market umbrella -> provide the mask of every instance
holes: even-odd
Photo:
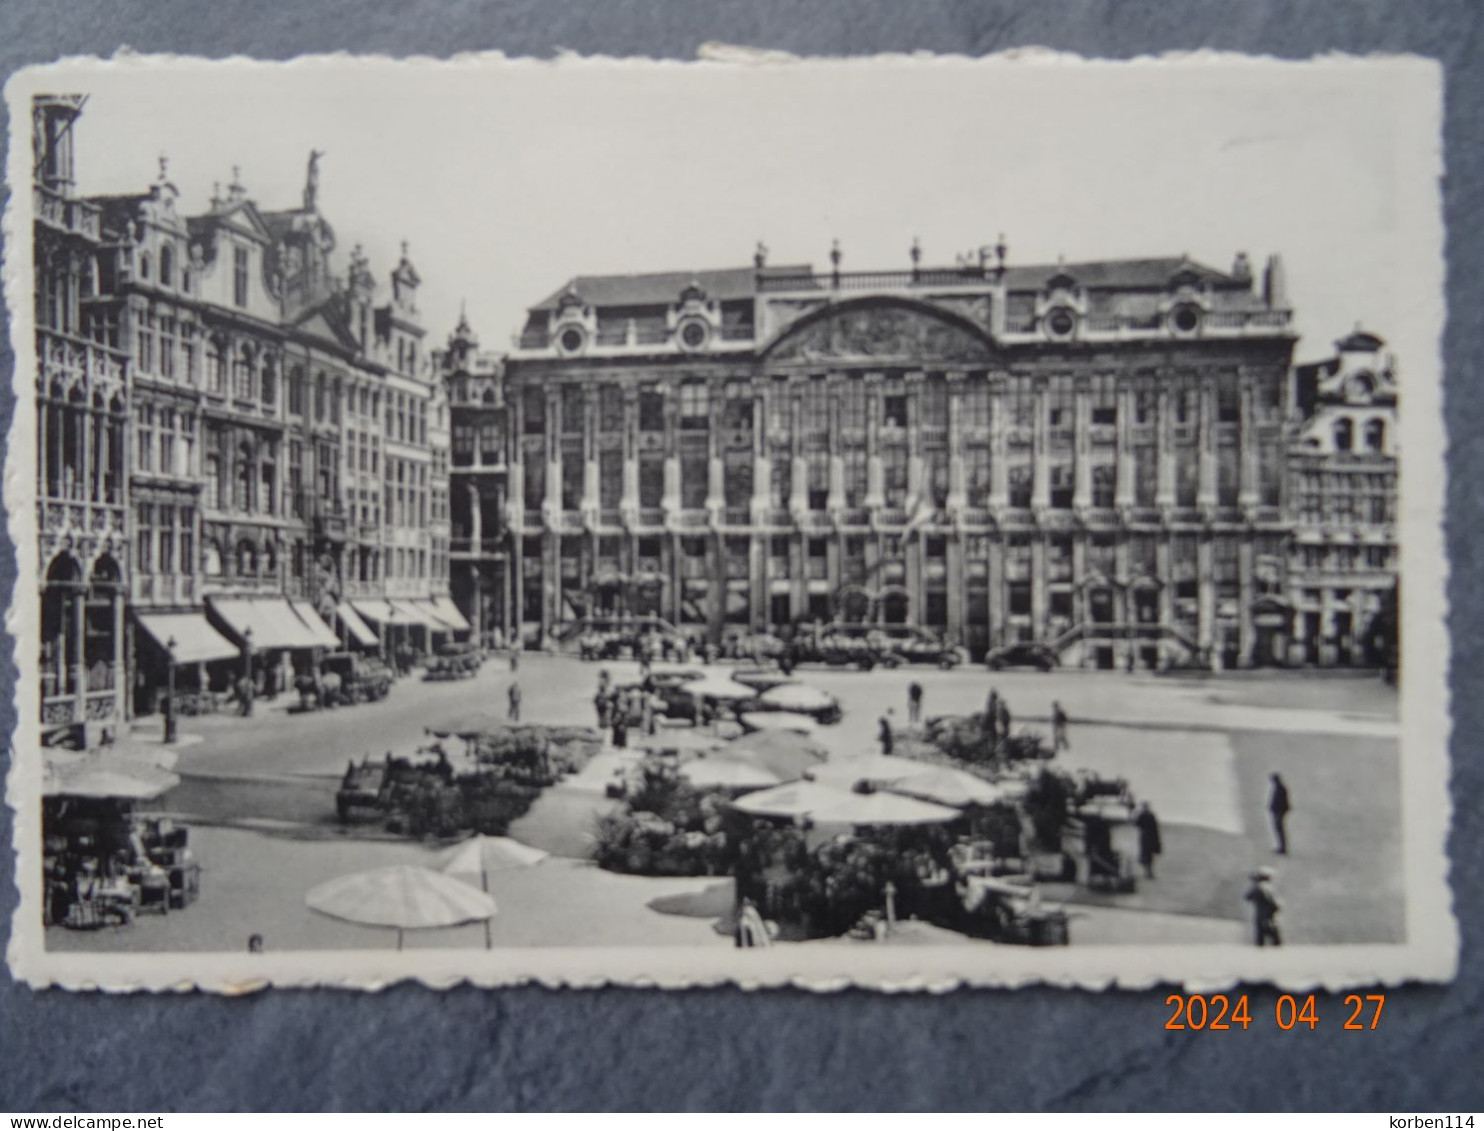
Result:
[[[779,730],[807,734],[814,734],[820,725],[810,716],[786,710],[775,711],[756,711],[743,714],[740,719],[741,724],[750,731]]]
[[[710,751],[724,744],[725,740],[715,735],[702,733],[694,730],[683,730],[661,729],[656,735],[642,737],[635,745],[656,752],[672,751],[678,754],[685,754]]]
[[[809,779],[848,790],[860,782],[874,784],[889,784],[926,768],[926,764],[910,759],[891,755],[868,754],[850,757],[834,758],[824,764],[810,768],[806,773]]]
[[[718,750],[715,756],[746,762],[772,772],[778,781],[792,781],[802,777],[828,757],[828,749],[814,737],[782,730],[756,732],[742,736],[727,743]]]
[[[179,776],[150,763],[120,756],[90,755],[77,760],[49,760],[45,765],[43,793],[48,796],[60,796],[146,800],[157,797],[180,784]]]
[[[766,787],[780,784],[779,776],[764,768],[742,761],[702,757],[686,763],[679,772],[690,784],[699,788],[737,789]]]
[[[477,709],[450,716],[425,728],[428,732],[441,737],[450,735],[467,738],[479,735],[486,732],[504,729],[508,724],[508,720],[502,715],[492,710],[484,709]]]
[[[540,863],[549,856],[548,852],[524,844],[510,837],[475,835],[454,848],[448,854],[441,870],[442,874],[472,884],[477,878],[481,891],[489,893],[488,873],[529,867]],[[485,920],[486,949],[493,947],[489,921]]]
[[[354,923],[393,928],[397,930],[397,950],[402,949],[404,930],[444,927],[488,919],[497,912],[492,897],[459,880],[422,867],[398,864],[347,875],[319,884],[305,895],[306,906],[320,913]]]
[[[887,784],[886,788],[893,792],[960,808],[971,804],[988,805],[1007,799],[1012,795],[1012,791],[959,769],[939,766],[922,768]]]
[[[864,793],[842,792],[838,801],[814,810],[810,815],[818,822],[860,826],[917,825],[944,823],[958,818],[962,815],[956,809],[887,792]]]
[[[842,790],[808,781],[796,781],[745,796],[735,803],[735,808],[750,815],[795,818],[807,816],[822,808],[828,808],[849,798]]]
[[[827,693],[805,684],[787,684],[766,690],[759,698],[759,702],[778,709],[805,712],[828,709],[836,704],[835,698]]]
[[[752,699],[758,696],[756,689],[737,682],[726,676],[713,675],[679,685],[681,690],[692,695],[722,701],[738,701]]]

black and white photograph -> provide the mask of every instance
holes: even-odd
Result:
[[[948,988],[957,985],[1349,985],[1452,978],[1458,946],[1446,883],[1448,705],[1440,339],[1443,311],[1439,68],[1416,58],[1267,61],[1219,54],[1113,64],[1027,51],[1012,57],[651,62],[580,59],[70,60],[12,76],[5,284],[17,360],[5,500],[20,574],[8,620],[20,673],[10,782],[21,892],[8,961],[31,984],[112,989],[422,982]]]

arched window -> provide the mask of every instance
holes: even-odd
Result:
[[[263,550],[263,571],[266,577],[272,578],[276,576],[277,566],[277,554],[275,544],[271,539],[265,543]]]
[[[222,561],[219,547],[215,540],[208,540],[203,544],[202,559],[202,571],[207,576],[220,576],[222,569]]]
[[[142,251],[139,256],[138,265],[138,272],[140,281],[149,280],[151,271],[151,258],[148,251]]]
[[[160,252],[160,283],[167,287],[172,285],[174,276],[173,265],[173,251],[169,245],[164,245]]]
[[[1385,448],[1385,442],[1386,426],[1384,421],[1378,418],[1373,418],[1366,423],[1364,433],[1364,440],[1366,451],[1374,453],[1382,453]]]
[[[233,374],[233,397],[243,400],[253,400],[255,356],[251,346],[243,345],[238,353],[234,363]]]
[[[191,271],[188,267],[181,270],[180,289],[185,292],[191,291],[192,279]]]
[[[1353,425],[1349,419],[1341,419],[1335,423],[1333,431],[1335,451],[1348,452],[1353,449]]]

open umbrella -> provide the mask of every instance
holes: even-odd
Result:
[[[926,768],[925,764],[911,759],[890,755],[869,754],[850,757],[833,758],[824,764],[806,770],[806,776],[813,780],[848,790],[861,782],[877,785],[891,783]]]
[[[44,764],[43,794],[49,796],[60,796],[146,800],[157,797],[180,784],[180,777],[146,761],[113,755],[87,755],[76,759],[48,759]]]
[[[729,789],[760,788],[779,784],[781,778],[768,770],[747,762],[702,757],[686,763],[679,772],[690,784],[699,788]]]
[[[396,928],[398,950],[402,949],[404,930],[453,926],[489,918],[497,912],[493,898],[466,883],[422,867],[398,864],[347,875],[319,884],[305,895],[306,906],[320,913],[357,924]]]
[[[756,711],[743,714],[740,718],[741,724],[749,731],[779,730],[805,734],[815,734],[820,726],[811,716],[785,710],[776,711]]]
[[[524,844],[509,837],[475,835],[454,848],[448,854],[441,870],[443,874],[472,884],[477,878],[481,891],[489,893],[488,873],[522,868],[537,865],[549,856],[548,852]],[[493,947],[489,921],[485,920],[486,949]]]
[[[692,695],[719,701],[739,701],[753,699],[759,695],[756,689],[737,682],[725,676],[713,675],[679,685],[681,690]]]
[[[441,737],[451,735],[468,738],[487,732],[500,730],[509,725],[506,717],[492,710],[476,709],[453,715],[426,727],[428,732]]]
[[[642,737],[636,745],[655,752],[674,752],[678,754],[687,754],[710,751],[724,744],[725,740],[715,735],[689,730],[663,728],[656,735]]]
[[[760,695],[759,702],[773,708],[804,712],[826,710],[837,703],[836,699],[827,693],[809,685],[793,683],[771,688]]]
[[[886,792],[864,794],[842,791],[838,801],[815,810],[810,814],[817,822],[829,824],[848,824],[858,826],[916,825],[944,823],[958,818],[962,815],[956,809]]]
[[[893,792],[947,805],[961,807],[972,804],[987,805],[1009,798],[1012,794],[1011,790],[958,769],[938,766],[922,768],[887,784],[886,788]]]
[[[849,798],[842,790],[808,781],[796,781],[751,794],[735,802],[735,809],[750,815],[795,818],[807,816],[822,808],[828,808]]]
[[[746,762],[769,771],[779,781],[797,780],[828,757],[828,749],[813,737],[783,730],[756,732],[742,736],[727,743],[716,751],[713,756]]]

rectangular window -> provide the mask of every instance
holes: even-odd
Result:
[[[644,508],[657,508],[663,506],[664,478],[664,457],[647,453],[639,458],[639,505]]]
[[[841,415],[841,425],[842,429],[860,431],[867,427],[867,401],[866,397],[867,387],[864,380],[859,377],[852,377],[842,386]]]
[[[983,507],[987,505],[991,490],[991,457],[989,448],[981,445],[974,445],[965,449],[966,492],[970,506]]]
[[[709,388],[704,382],[692,381],[681,384],[679,392],[680,427],[694,429],[707,427],[709,421],[710,403]]]
[[[844,453],[844,484],[847,507],[858,508],[864,507],[868,486],[867,451],[862,448],[849,448]]]
[[[829,453],[823,449],[807,453],[807,474],[808,508],[813,511],[823,511],[828,504],[829,482]]]
[[[136,465],[139,471],[151,474],[155,469],[155,419],[153,406],[142,405],[137,409],[136,426]]]
[[[768,397],[768,429],[770,436],[776,439],[786,439],[792,434],[792,394],[787,378],[774,378]]]
[[[827,433],[830,427],[829,410],[830,388],[824,378],[812,378],[804,385],[804,426],[806,433],[822,434]]]
[[[1108,509],[1115,506],[1117,474],[1116,464],[1109,462],[1094,464],[1091,469],[1092,489],[1092,507]]]
[[[665,427],[665,395],[657,389],[650,388],[641,390],[639,397],[639,429],[644,432],[662,432]]]
[[[680,457],[680,478],[681,506],[686,509],[698,509],[705,506],[708,490],[709,458],[705,444],[687,444],[682,447]]]
[[[1091,423],[1095,425],[1117,425],[1117,381],[1115,377],[1107,375],[1100,375],[1092,378],[1091,395]]]
[[[249,253],[246,248],[236,247],[233,249],[234,291],[234,301],[237,306],[245,308],[248,304],[248,275]]]
[[[565,387],[561,392],[561,429],[564,434],[581,434],[584,430],[586,403],[586,393],[581,387]]]
[[[750,504],[753,490],[754,474],[753,456],[751,450],[740,450],[726,453],[724,468],[724,489],[725,505],[729,508],[747,508]]]
[[[582,458],[580,442],[574,446],[564,443],[561,464],[562,496],[562,508],[571,511],[579,509],[583,500],[585,472],[585,462]]]
[[[546,420],[545,416],[546,402],[544,390],[529,388],[525,390],[522,402],[522,430],[525,435],[540,435],[545,432]]]
[[[725,426],[728,431],[752,432],[753,428],[754,414],[754,399],[751,385],[745,381],[728,382],[725,388]]]
[[[623,452],[617,449],[610,449],[599,452],[599,506],[606,509],[615,509],[621,505],[623,486]]]
[[[881,453],[883,468],[883,487],[886,506],[891,507],[902,507],[905,503],[908,481],[908,470],[907,449],[899,444],[895,444],[882,448]]]
[[[1032,464],[1025,462],[1011,464],[1008,468],[1008,503],[1011,508],[1028,509],[1032,505],[1034,474]]]
[[[154,572],[153,561],[153,548],[155,536],[153,521],[153,506],[141,503],[137,508],[137,535],[136,566],[141,573],[149,574]]]
[[[990,390],[986,381],[981,378],[970,381],[964,387],[962,405],[965,426],[974,429],[988,429],[991,424]]]
[[[771,469],[772,479],[770,490],[771,503],[775,508],[786,509],[791,505],[792,483],[792,461],[787,455],[781,455],[774,458]]]
[[[929,374],[923,385],[920,402],[922,415],[921,420],[922,426],[928,428],[946,428],[948,423],[948,390],[946,382],[940,374]]]
[[[620,432],[623,427],[623,390],[617,386],[607,385],[601,389],[599,397],[599,430],[605,432]]]

